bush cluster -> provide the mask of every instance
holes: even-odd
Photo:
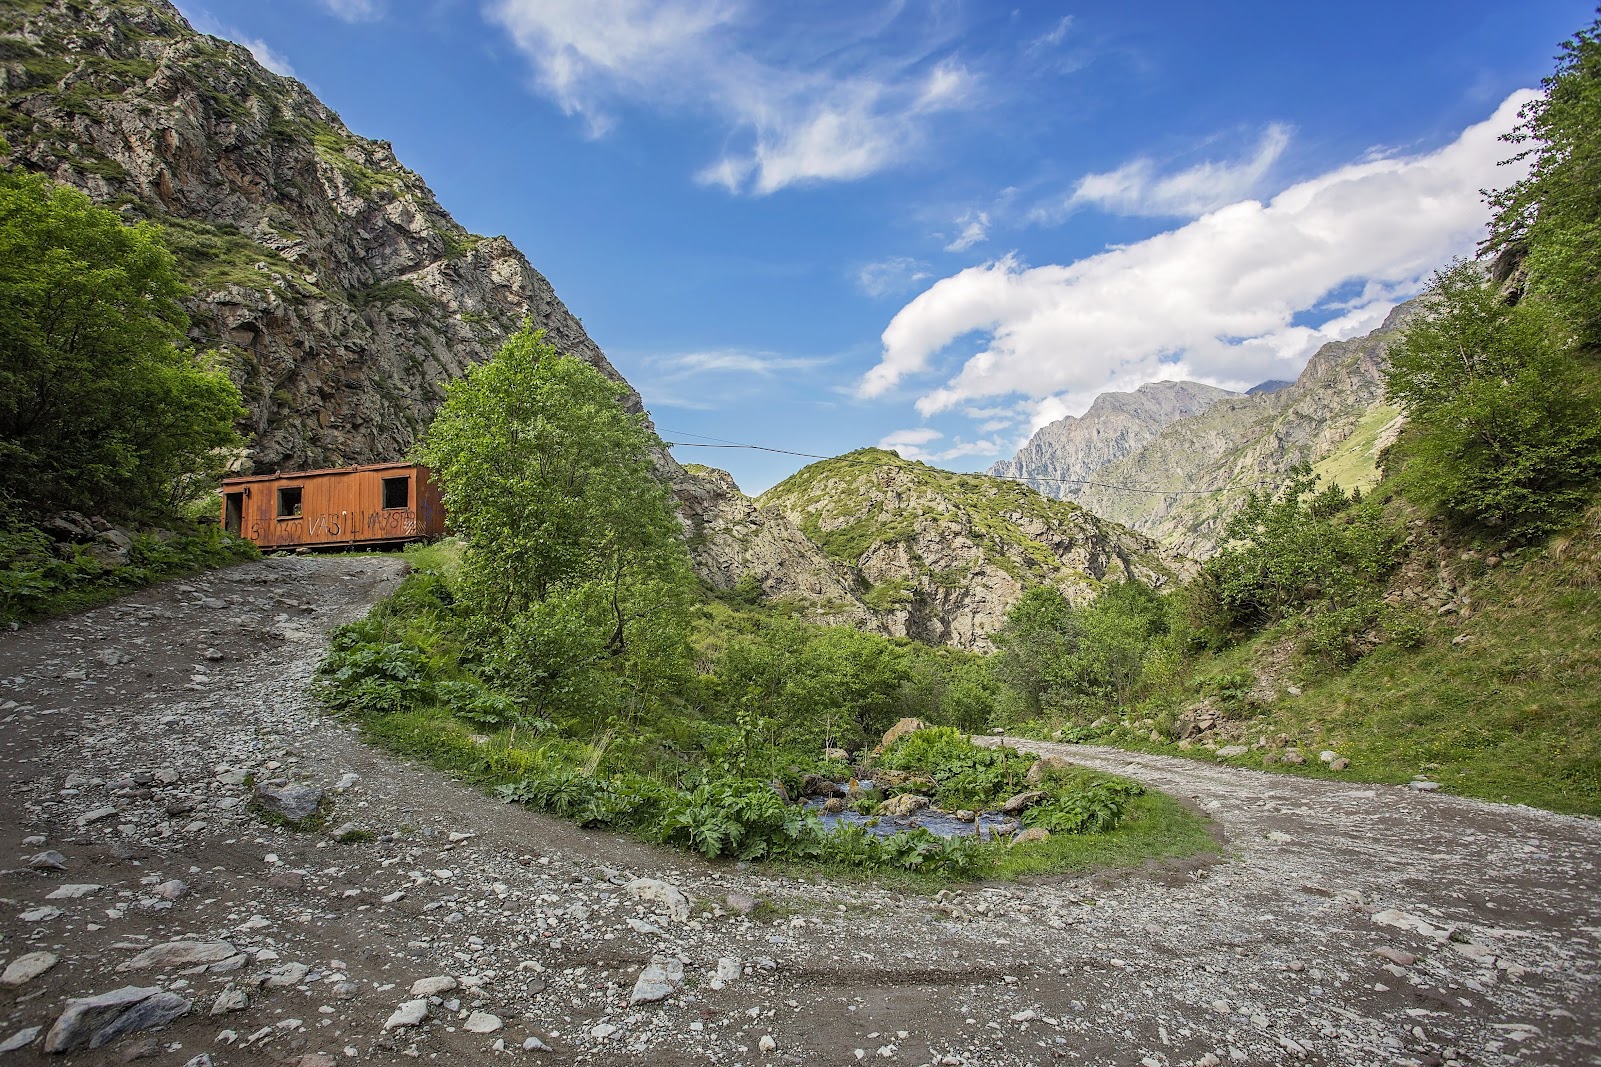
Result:
[[[164,579],[259,557],[255,546],[209,525],[192,532],[168,535],[140,534],[134,536],[127,565],[110,565],[93,556],[85,546],[69,546],[70,555],[59,555],[56,543],[38,529],[20,525],[0,529],[0,621],[21,621],[93,603],[122,591],[141,587]]]

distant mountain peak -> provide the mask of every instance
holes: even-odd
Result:
[[[1190,381],[1147,382],[1130,392],[1102,392],[1082,416],[1065,416],[1038,430],[1012,460],[999,462],[990,468],[990,475],[1021,480],[1049,496],[1066,497],[1075,494],[1074,482],[1090,478],[1097,471],[1135,451],[1171,423],[1201,413],[1220,400],[1241,395],[1231,391]]]

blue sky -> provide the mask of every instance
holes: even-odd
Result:
[[[1451,256],[1470,251],[1486,217],[1476,191],[1514,178],[1497,137],[1550,68],[1559,42],[1594,17],[1581,2],[1190,3],[993,5],[972,0],[785,4],[722,0],[179,0],[197,28],[247,44],[269,66],[302,79],[359,134],[387,140],[469,230],[512,237],[641,394],[667,440],[724,439],[824,455],[880,443],[955,470],[978,470],[1009,456],[1038,424],[1083,411],[1100,391],[1181,376],[1237,388],[1294,375],[1319,343],[1368,331]],[[758,493],[808,461],[746,450],[678,449],[679,458],[728,468],[747,492]]]

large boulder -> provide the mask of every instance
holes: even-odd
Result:
[[[174,993],[166,992],[157,987],[139,987],[129,986],[91,997],[70,999],[47,1035],[44,1046],[45,1052],[53,1054],[73,1051],[81,1048],[96,1049],[124,1035],[164,1025],[186,1013],[192,1002]]]
[[[872,751],[875,756],[885,751],[899,739],[911,733],[925,728],[925,724],[919,718],[908,717],[901,719],[886,731],[879,743]]]
[[[254,800],[260,808],[291,823],[304,822],[318,812],[324,797],[324,790],[315,786],[288,784],[280,781],[259,783],[254,788]]]
[[[903,817],[910,816],[930,806],[929,798],[911,793],[904,793],[890,798],[882,803],[877,810],[878,815],[888,817]]]
[[[1077,769],[1078,765],[1063,757],[1052,755],[1043,755],[1030,768],[1025,779],[1025,784],[1032,786],[1037,786],[1049,775],[1057,773],[1066,773]]]

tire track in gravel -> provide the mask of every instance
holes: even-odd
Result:
[[[193,1002],[171,1026],[47,1061],[112,1065],[136,1053],[159,1064],[345,1063],[834,1064],[1337,1064],[1580,1064],[1597,1062],[1597,823],[1494,805],[1265,775],[1101,749],[1029,744],[1193,798],[1227,829],[1230,859],[1021,884],[968,886],[933,899],[868,884],[828,884],[697,858],[502,805],[444,776],[367,747],[347,724],[323,715],[306,691],[331,626],[362,614],[402,573],[392,557],[271,559],[145,590],[113,605],[0,636],[0,874],[0,965],[37,951],[58,955],[57,966],[17,987],[0,987],[0,1045],[56,1019],[68,999],[137,982]],[[351,821],[374,838],[347,844],[266,824],[248,808],[244,775],[311,782],[330,791],[332,824]],[[238,950],[238,969],[118,971],[139,949],[177,939],[224,940]],[[666,956],[684,963],[685,986],[659,1003],[628,1003],[645,963]],[[419,1027],[384,1027],[418,978],[452,978]],[[633,878],[663,879],[694,902],[687,921],[630,894]],[[36,871],[27,862],[44,847],[63,853],[66,871]],[[494,1014],[502,1028],[475,1034],[465,1025],[471,1011]],[[46,1062],[37,1034],[7,1060]],[[84,897],[45,899],[67,883],[99,885]],[[1378,948],[1415,954],[1407,967],[1374,955]],[[189,890],[169,901],[155,890],[175,878]],[[751,897],[767,902],[758,919],[739,913]]]

